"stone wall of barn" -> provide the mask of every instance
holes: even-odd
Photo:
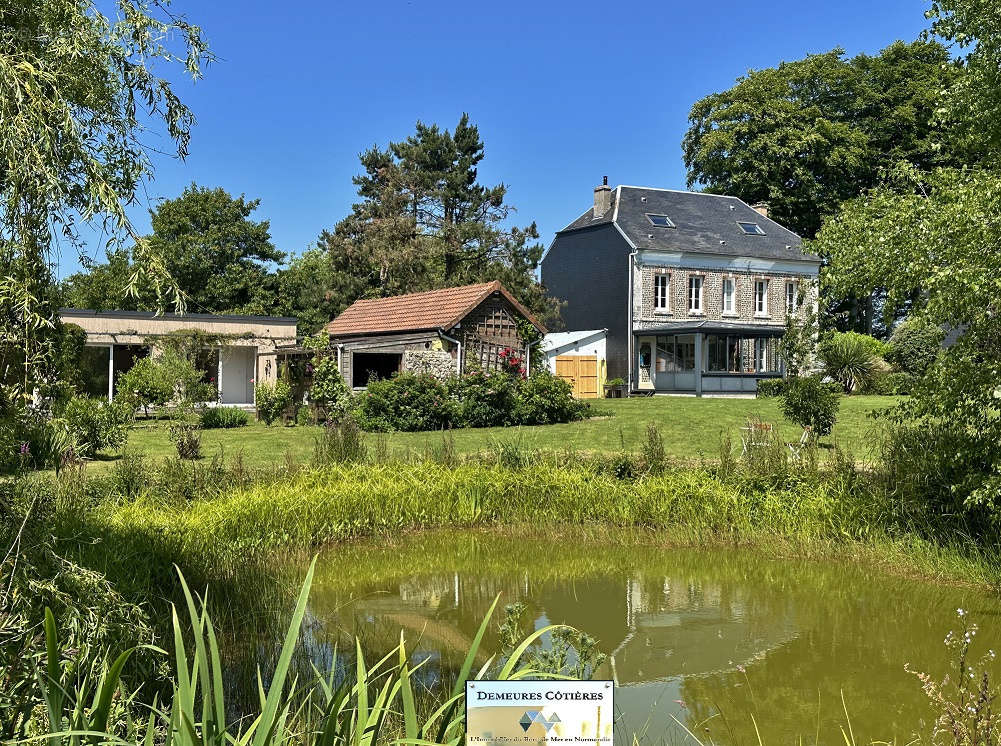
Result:
[[[456,365],[455,361],[450,353],[441,349],[425,349],[421,348],[406,349],[403,354],[402,365],[404,371],[420,374],[427,374],[444,381],[456,375]]]

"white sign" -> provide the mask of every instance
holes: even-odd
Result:
[[[482,746],[516,746],[520,744],[593,744],[611,746],[613,737],[613,686],[611,681],[480,681],[466,682],[466,719],[467,743]]]

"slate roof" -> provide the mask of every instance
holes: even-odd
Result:
[[[329,323],[325,329],[333,336],[342,336],[378,334],[441,329],[447,331],[455,326],[482,302],[495,292],[499,292],[523,315],[544,333],[545,329],[524,306],[519,303],[498,281],[490,282],[383,298],[358,300]]]
[[[772,220],[763,216],[739,198],[730,196],[633,186],[618,186],[612,192],[612,208],[595,220],[592,207],[557,234],[614,223],[621,229],[636,248],[669,251],[699,252],[727,256],[742,256],[770,259],[794,259],[820,261],[814,254],[803,254],[801,237]],[[737,221],[758,223],[766,235],[750,235],[743,232]],[[646,214],[667,215],[674,224],[674,228],[654,226]]]

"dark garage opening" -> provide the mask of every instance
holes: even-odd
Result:
[[[364,387],[372,380],[389,378],[394,374],[400,371],[402,355],[398,353],[359,353],[355,352],[352,359],[352,387]]]

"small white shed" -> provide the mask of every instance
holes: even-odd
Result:
[[[606,341],[607,329],[559,332],[546,334],[541,345],[548,370],[556,376],[568,381],[573,386],[575,395],[579,398],[600,398],[603,394],[603,387],[606,377]]]

